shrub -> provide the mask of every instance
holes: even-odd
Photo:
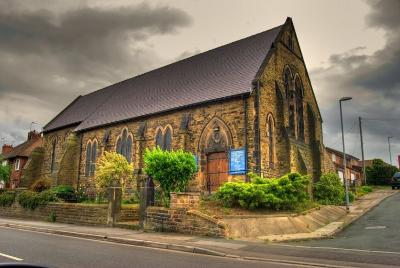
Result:
[[[345,194],[344,188],[338,175],[332,172],[333,173],[328,173],[321,176],[320,180],[315,184],[314,189],[314,196],[317,201],[322,204],[329,205],[341,205],[343,202]]]
[[[310,180],[308,176],[303,176],[297,173],[291,173],[276,179],[265,179],[250,173],[251,183],[239,182],[229,182],[220,187],[215,197],[222,202],[224,206],[232,207],[234,206],[238,206],[249,209],[264,208],[277,209],[293,209],[298,205],[310,199],[307,191]]]
[[[147,148],[144,156],[145,170],[146,174],[148,175],[158,182],[163,192],[163,201],[165,206],[168,206],[169,202],[170,193],[174,191],[176,192],[183,191],[196,171],[196,163],[192,154],[181,150],[175,151],[164,151],[158,147],[150,151]]]
[[[56,222],[57,215],[56,214],[54,211],[51,211],[49,215],[49,221],[54,223],[55,222]]]
[[[15,199],[15,192],[7,191],[6,191],[0,194],[0,206],[4,207],[6,206],[10,206],[14,203]]]
[[[115,152],[105,152],[103,156],[98,159],[96,165],[95,180],[97,189],[102,193],[107,187],[114,186],[121,186],[124,191],[129,182],[133,180],[133,164],[128,163],[128,162],[124,156]]]
[[[8,165],[2,165],[1,163],[0,168],[0,181],[3,181],[4,184],[8,183],[10,178],[11,171],[11,167],[7,164]]]
[[[39,179],[35,181],[31,187],[32,191],[37,192],[41,192],[47,190],[51,188],[51,180],[43,178],[44,179]]]
[[[18,196],[18,201],[21,206],[25,208],[28,208],[33,210],[37,208],[38,207],[42,207],[46,205],[50,202],[55,201],[57,200],[56,196],[54,192],[50,190],[46,190],[38,193],[38,192],[31,191],[27,190],[28,191],[22,191]]]
[[[78,197],[73,187],[69,185],[60,185],[58,186],[53,188],[52,190],[55,194],[57,198],[62,200],[66,202],[77,202]]]
[[[362,186],[361,189],[362,192],[369,193],[373,191],[373,188],[370,186]]]
[[[383,160],[379,159],[374,159],[371,166],[366,167],[366,172],[367,182],[368,184],[377,185],[385,185],[389,184],[389,180],[395,173],[399,171],[400,170],[396,167],[386,163]]]

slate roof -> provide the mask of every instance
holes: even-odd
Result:
[[[20,157],[29,157],[34,149],[42,144],[42,138],[34,138],[24,142],[13,148],[11,152],[4,154],[3,153],[3,158],[6,159],[14,158],[19,156]]]
[[[45,132],[77,124],[75,131],[80,131],[122,121],[211,101],[250,93],[252,83],[269,52],[271,47],[283,25],[188,58],[112,85],[84,96],[80,96],[43,128]]]

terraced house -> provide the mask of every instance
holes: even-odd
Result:
[[[134,164],[137,179],[143,178],[143,155],[145,148],[153,148],[157,145],[166,150],[182,149],[192,152],[198,163],[198,173],[189,188],[194,191],[212,191],[226,181],[246,180],[246,172],[256,172],[268,177],[275,176],[294,171],[311,174],[316,180],[325,166],[322,130],[322,120],[292,21],[289,17],[284,24],[274,28],[191,57],[129,79],[77,98],[44,127],[44,163],[41,176],[53,178],[53,183],[79,185],[90,189],[94,187],[95,161],[105,151],[118,151]]]

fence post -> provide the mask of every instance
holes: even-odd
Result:
[[[108,215],[107,224],[112,226],[113,228],[115,225],[116,219],[117,219],[119,215],[121,210],[122,192],[122,188],[120,187],[110,187],[107,189],[108,193]]]

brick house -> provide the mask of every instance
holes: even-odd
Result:
[[[11,168],[10,183],[5,187],[13,189],[20,186],[21,179],[25,166],[28,161],[30,156],[34,149],[42,145],[42,139],[40,133],[33,131],[29,131],[27,139],[25,142],[14,147],[11,145],[4,144],[2,147],[2,152],[3,160],[2,164],[4,165],[8,164]]]
[[[363,182],[363,172],[362,161],[356,157],[346,153],[346,178],[350,181],[351,185],[361,185]],[[341,152],[332,148],[326,147],[326,150],[334,165],[336,171],[341,179],[343,180],[344,176],[343,156],[343,152]]]
[[[292,21],[289,17],[284,24],[271,29],[188,58],[129,79],[77,98],[43,128],[44,162],[41,176],[51,178],[55,184],[71,184],[93,189],[96,159],[105,151],[118,151],[134,164],[137,179],[143,178],[143,155],[145,148],[153,148],[157,145],[165,149],[183,149],[193,153],[198,163],[198,172],[189,189],[195,191],[212,191],[224,182],[236,180],[245,181],[247,172],[254,172],[267,177],[276,176],[295,171],[311,175],[317,180],[325,167],[321,116],[304,61]],[[241,168],[234,170],[232,158]]]

